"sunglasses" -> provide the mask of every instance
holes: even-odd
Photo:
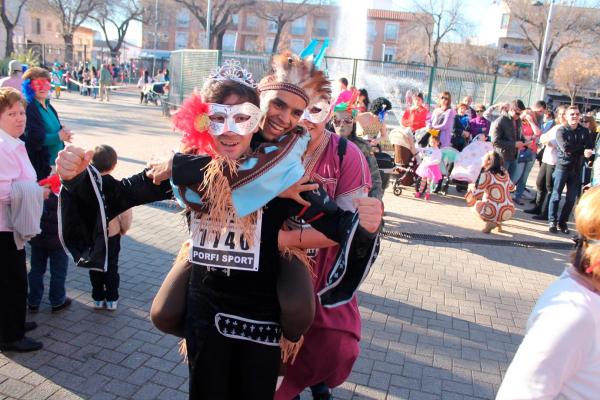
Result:
[[[441,100],[451,100],[447,97],[443,96],[442,98],[441,96]]]
[[[333,120],[333,124],[337,126],[344,124],[348,125],[353,123],[353,119],[351,118],[338,119],[334,117]]]
[[[476,110],[476,113],[482,113],[485,111],[483,110]]]

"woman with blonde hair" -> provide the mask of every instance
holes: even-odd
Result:
[[[597,399],[600,392],[600,188],[593,188],[583,195],[575,211],[576,225],[579,235],[576,241],[576,249],[572,257],[572,265],[565,270],[558,280],[549,286],[539,299],[528,320],[526,334],[507,372],[497,395],[497,400],[512,399]]]

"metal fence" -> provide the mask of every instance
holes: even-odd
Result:
[[[464,70],[388,62],[332,57],[325,57],[322,67],[332,81],[345,76],[355,87],[368,89],[370,98],[385,97],[398,107],[403,104],[406,91],[422,92],[429,103],[433,103],[438,95],[444,91],[450,92],[455,103],[467,95],[472,96],[475,103],[488,105],[500,102],[506,102],[518,98],[529,104],[541,98],[541,86],[531,81]],[[225,52],[210,50],[184,50],[173,52],[171,63],[173,80],[178,79],[184,90],[178,91],[170,101],[177,103],[196,86],[201,87],[202,81],[207,75],[206,71],[219,65],[222,59],[236,59],[259,80],[270,71],[270,54],[255,53]]]
[[[15,52],[18,54],[24,54],[31,50],[33,57],[37,59],[40,65],[50,66],[56,62],[64,65],[66,56],[65,45],[32,43],[20,44],[15,44]],[[73,44],[73,58],[72,63],[77,64],[80,62],[84,62],[90,59],[92,55],[92,49],[85,45]],[[71,62],[69,59],[67,62]]]

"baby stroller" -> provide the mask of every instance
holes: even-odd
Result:
[[[393,169],[393,173],[395,177],[393,188],[394,195],[399,196],[402,194],[403,188],[413,186],[417,181],[415,172],[418,165],[417,161],[415,157],[416,151],[414,138],[410,129],[403,129],[399,128],[393,130],[390,134],[390,139],[394,145],[400,147],[400,163],[395,165]]]
[[[382,182],[382,189],[385,191],[389,184],[390,179],[390,175],[393,171],[395,164],[393,157],[387,153],[382,151],[381,150],[380,146],[376,146],[378,151],[374,151],[374,154],[378,167]]]
[[[144,89],[146,96],[146,101],[151,102],[158,106],[160,101],[162,103],[162,97],[165,93],[164,87],[167,85],[167,82],[154,82],[146,85]]]

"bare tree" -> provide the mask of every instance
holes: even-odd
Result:
[[[102,31],[107,46],[110,52],[110,56],[114,59],[118,57],[130,24],[133,20],[143,22],[143,18],[146,14],[146,10],[141,6],[137,0],[111,0],[104,3],[95,10],[90,16],[98,25]],[[117,36],[114,41],[109,40],[108,30],[111,25],[116,29]]]
[[[274,24],[276,28],[273,46],[270,50],[273,54],[277,52],[281,39],[281,35],[286,25],[309,14],[317,13],[325,3],[329,2],[325,0],[300,0],[293,2],[281,0],[275,1],[263,1],[258,4],[255,10],[258,17]]]
[[[440,45],[440,63],[446,67],[457,68],[490,74],[494,74],[498,66],[498,50],[494,47],[476,45],[467,40],[461,43],[451,43],[445,42]]]
[[[575,54],[570,54],[569,57],[564,57],[559,60],[553,72],[553,80],[559,89],[570,97],[572,106],[575,102],[575,98],[584,90],[593,88],[600,80],[600,68],[594,60],[584,55],[579,53]]]
[[[13,40],[14,29],[18,22],[20,18],[21,13],[27,1],[28,0],[18,0],[16,11],[13,20],[9,15],[12,13],[7,9],[6,0],[0,0],[0,16],[4,25],[6,32],[6,40],[5,55],[6,57],[10,56],[14,53],[14,49]]]
[[[437,66],[439,62],[440,43],[451,34],[462,34],[470,27],[462,11],[464,8],[464,4],[457,0],[413,0],[413,7],[416,12],[414,15],[416,20],[423,28],[427,36],[427,53],[429,62],[434,66]]]
[[[593,8],[576,7],[575,0],[568,0],[555,5],[554,13],[551,25],[544,68],[541,82],[546,82],[554,64],[560,54],[569,49],[581,49],[596,43],[590,37],[595,32],[599,32],[600,11]],[[537,6],[526,0],[507,0],[508,5],[518,27],[528,44],[532,46],[537,54],[538,66],[540,61],[547,22],[547,17],[550,5],[546,4]]]
[[[40,4],[45,3],[58,17],[61,23],[61,32],[65,46],[65,62],[73,62],[73,39],[75,31],[86,21],[94,10],[102,4],[102,0],[40,0]]]
[[[243,8],[255,5],[256,0],[212,0],[211,19],[210,23],[211,31],[211,39],[210,48],[215,49],[222,49],[223,37],[226,31],[231,25],[231,16],[237,13]],[[198,20],[205,30],[207,26],[207,18],[206,14],[207,8],[207,0],[175,0],[175,2],[184,5]]]

